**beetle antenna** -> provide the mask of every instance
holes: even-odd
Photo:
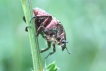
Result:
[[[70,55],[71,53],[67,48],[66,46],[67,53],[68,52]]]

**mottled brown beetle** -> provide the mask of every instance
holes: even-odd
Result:
[[[62,51],[66,48],[67,51],[70,55],[70,53],[66,47],[66,43],[68,43],[66,40],[66,34],[64,29],[62,25],[61,23],[60,25],[60,23],[57,19],[53,17],[49,14],[43,10],[39,8],[33,8],[33,18],[30,20],[34,19],[35,25],[37,32],[36,30],[36,35],[37,37],[40,33],[44,39],[46,39],[48,47],[40,51],[41,53],[46,51],[47,50],[51,47],[51,43],[53,47],[53,51],[48,54],[46,58],[50,55],[51,55],[56,51],[55,46],[55,44],[60,45],[62,49]],[[27,27],[28,28],[27,26],[25,30],[28,31]],[[26,21],[24,16],[23,19],[25,21]]]

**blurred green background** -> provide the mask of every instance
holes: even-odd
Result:
[[[69,55],[65,49],[63,53],[60,48],[59,49],[57,45],[57,52],[51,56],[46,60],[46,64],[48,64],[54,61],[56,61],[57,66],[61,69],[58,71],[106,71],[106,0],[32,0],[32,7],[37,7],[41,8],[45,10],[62,22],[63,25],[66,31],[67,37],[67,41],[69,41],[68,45],[67,43],[67,48],[73,53]],[[22,19],[23,13],[22,5],[21,4],[21,0],[0,0],[0,71],[31,71],[32,68],[33,70],[32,64],[32,60],[31,56],[29,39],[28,34],[24,29],[25,29],[26,25],[23,21]],[[44,39],[43,40],[41,36],[39,36],[39,42],[40,48],[44,48],[46,47]],[[46,56],[52,49],[50,49],[50,50],[42,54],[41,55],[43,64],[43,68],[45,65],[45,59],[44,59]]]

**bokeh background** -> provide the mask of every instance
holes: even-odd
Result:
[[[53,63],[51,62],[56,61],[57,66],[61,69],[58,71],[106,71],[106,0],[32,0],[32,7],[37,7],[41,8],[45,10],[62,22],[63,25],[66,31],[67,38],[67,41],[69,41],[68,45],[67,43],[67,48],[73,53],[69,55],[65,49],[63,53],[61,50],[61,49],[56,46],[57,52],[51,56],[46,60],[46,64]],[[31,56],[29,39],[28,34],[24,29],[25,29],[26,25],[23,21],[22,19],[23,13],[22,5],[21,4],[21,0],[0,0],[0,71],[31,71],[32,68],[33,70],[32,64],[32,60]],[[46,47],[44,39],[43,40],[41,36],[39,36],[39,42],[40,48],[44,48]],[[44,59],[46,56],[52,49],[50,49],[50,50],[42,54],[41,55],[43,66],[44,68],[45,64],[45,59]]]

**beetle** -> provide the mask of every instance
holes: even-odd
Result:
[[[55,44],[59,45],[62,49],[62,52],[65,48],[69,54],[72,52],[69,52],[66,46],[66,43],[68,43],[66,40],[66,34],[63,26],[62,26],[61,22],[60,22],[55,18],[45,11],[39,8],[34,8],[32,9],[33,13],[33,16],[30,22],[34,19],[34,23],[36,28],[36,35],[37,37],[40,33],[45,40],[46,38],[47,44],[48,47],[44,49],[43,48],[40,52],[42,53],[48,50],[51,46],[52,43],[53,50],[54,51],[50,52],[49,53],[46,57],[46,58],[50,55],[51,55],[56,52]],[[23,20],[26,21],[25,16],[23,16]],[[25,30],[28,31],[28,27],[26,27]]]

